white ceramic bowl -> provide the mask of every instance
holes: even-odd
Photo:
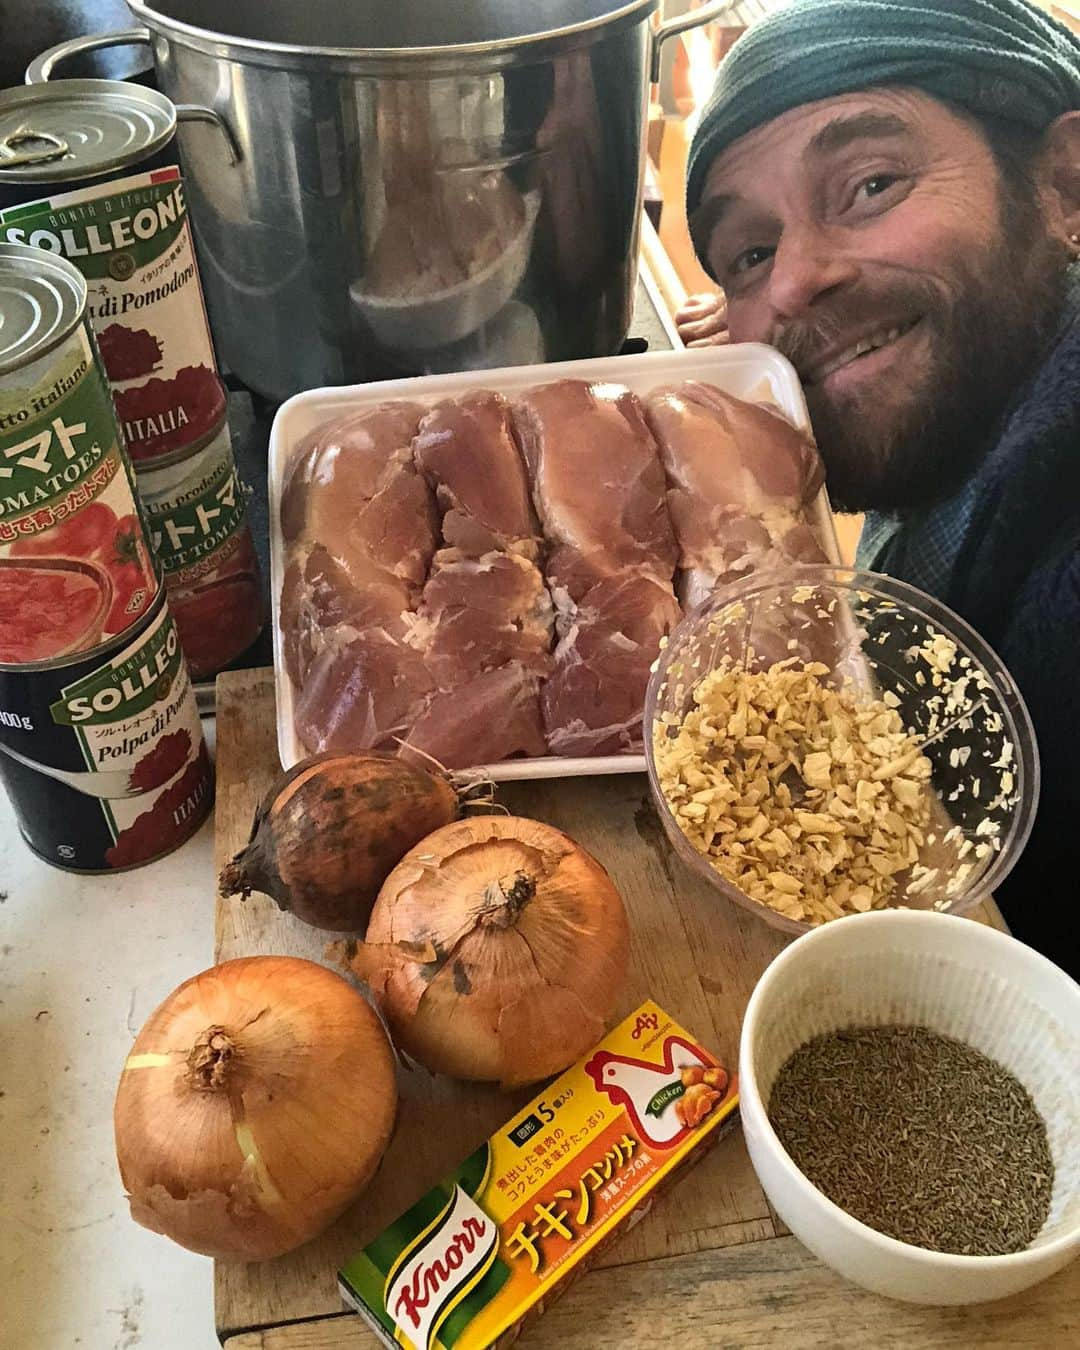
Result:
[[[772,962],[754,990],[743,1023],[739,1064],[741,1116],[750,1156],[766,1195],[791,1231],[822,1261],[857,1284],[881,1294],[914,1303],[962,1305],[1006,1297],[1048,1278],[1080,1253],[1080,986],[1044,957],[1005,934],[961,917],[914,911],[888,910],[837,920],[798,939]],[[812,1037],[849,1025],[920,1024],[969,1044],[1002,1064],[1026,1086],[1047,1125],[1055,1172],[1050,1211],[1044,1227],[1029,1249],[1009,1255],[978,1257],[936,1253],[883,1236],[837,1207],[800,1172],[769,1124],[765,1109],[775,1078],[790,1054]]]

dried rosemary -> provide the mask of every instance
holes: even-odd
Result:
[[[844,1211],[884,1234],[931,1250],[972,1255],[1004,1254],[1026,1248],[1042,1227],[1048,1213],[1053,1181],[1053,1164],[1044,1123],[1026,1089],[1011,1073],[973,1048],[923,1027],[894,1025],[837,1031],[811,1039],[785,1062],[772,1089],[767,1112],[778,1137],[803,1173]]]

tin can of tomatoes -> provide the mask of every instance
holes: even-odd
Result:
[[[136,473],[138,491],[146,512],[153,546],[162,564],[172,610],[192,677],[199,680],[219,671],[249,647],[262,629],[264,618],[258,563],[246,515],[245,493],[237,473],[228,426],[224,424],[207,444],[167,463],[141,466]]]
[[[86,284],[71,263],[30,247],[0,243],[0,560],[4,565],[0,596],[0,663],[19,663],[55,659],[93,648],[127,629],[151,608],[160,584],[107,385],[99,367],[85,314]]]
[[[213,796],[212,771],[179,639],[163,589],[148,615],[126,634],[89,654],[16,666],[0,664],[0,773],[27,845],[45,861],[67,870],[95,873],[136,867],[172,851],[191,837],[208,814]]]
[[[188,448],[208,438],[224,417],[227,396],[218,374],[175,146],[177,108],[159,92],[120,81],[67,80],[0,91],[0,238],[41,248],[68,258],[84,274],[89,290],[88,309],[132,461],[144,462]]]

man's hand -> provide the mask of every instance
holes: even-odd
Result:
[[[675,322],[680,338],[689,347],[699,347],[729,342],[726,299],[721,292],[700,294],[689,297],[675,315]]]

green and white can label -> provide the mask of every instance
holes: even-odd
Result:
[[[177,166],[167,166],[0,211],[0,239],[32,245],[66,257],[81,271],[88,285],[88,308],[131,459],[144,462],[188,447],[208,438],[224,417],[226,396],[218,375],[194,249],[181,176]]]
[[[65,340],[37,360],[0,377],[0,662],[12,664],[63,658],[75,652],[88,651],[130,628],[148,613],[161,586],[146,538],[130,466],[121,444],[110,394],[96,362],[85,321],[80,321]]]
[[[202,679],[220,670],[254,643],[263,625],[263,604],[258,562],[247,519],[244,488],[237,475],[227,424],[210,443],[174,464],[142,467],[137,474],[137,487],[147,515],[153,546],[163,565],[172,609],[193,678]]]
[[[174,623],[163,595],[137,633],[116,644],[112,653],[39,669],[0,667],[0,741],[8,753],[0,752],[0,772],[13,803],[22,833],[31,848],[47,861],[72,870],[95,872],[132,867],[174,850],[195,832],[207,815],[212,799],[212,774],[193,690]]]
[[[190,586],[220,566],[220,554],[232,552],[234,538],[246,521],[245,495],[237,473],[227,426],[207,445],[181,461],[162,468],[146,467],[136,475],[138,490],[148,518],[152,544],[173,586]]]

